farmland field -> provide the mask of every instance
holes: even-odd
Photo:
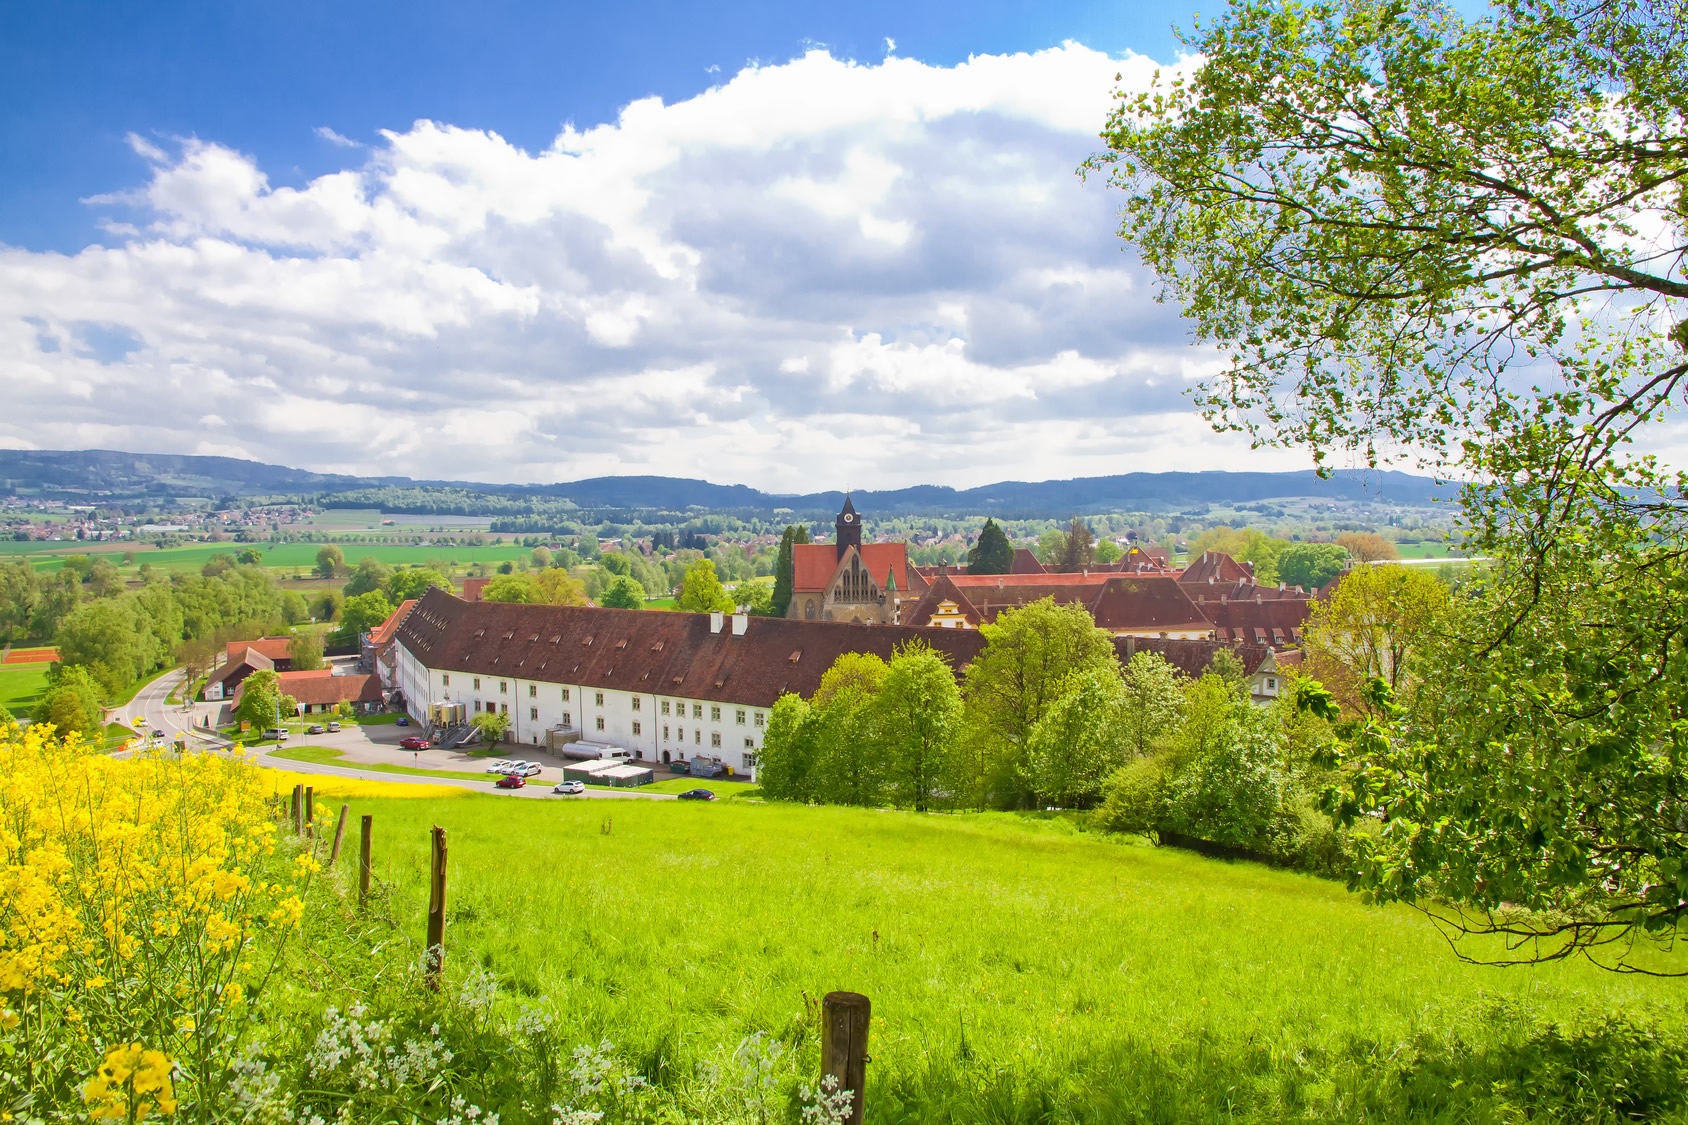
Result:
[[[352,813],[375,815],[376,862],[394,919],[419,940],[425,918],[428,826],[449,830],[448,972],[490,967],[511,1001],[555,1005],[573,1042],[611,1040],[658,1082],[665,1067],[683,1075],[759,1030],[814,1058],[812,1001],[834,988],[861,991],[874,1001],[867,1113],[870,1121],[1618,1120],[1616,1087],[1680,1120],[1681,984],[1602,972],[1581,962],[1502,970],[1459,963],[1423,915],[1406,908],[1371,908],[1327,880],[1078,834],[1066,823],[993,815],[949,817],[722,802],[520,802],[473,795],[427,800],[352,800]]]
[[[0,667],[0,707],[4,707],[15,715],[26,715],[45,691],[48,663],[16,664],[9,663]]]
[[[54,571],[62,568],[64,556],[75,554],[95,554],[109,558],[114,552],[134,551],[136,564],[150,563],[155,569],[197,571],[215,554],[235,554],[254,544],[231,543],[201,543],[161,549],[123,544],[13,543],[0,542],[0,559],[10,555],[27,555],[38,571]],[[530,550],[510,543],[477,547],[457,545],[420,546],[405,544],[344,542],[336,544],[351,564],[368,555],[390,565],[420,565],[431,559],[455,559],[463,567],[479,561],[492,564],[526,557]],[[265,566],[289,572],[309,572],[313,567],[322,544],[297,542],[277,545],[255,544],[263,553]],[[126,574],[134,568],[123,567]]]

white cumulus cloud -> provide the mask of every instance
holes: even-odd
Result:
[[[1217,361],[1188,347],[1184,329],[1118,241],[1108,191],[1074,175],[1107,115],[1117,73],[1128,87],[1145,83],[1155,64],[1073,45],[940,67],[893,55],[889,40],[883,62],[864,66],[816,49],[783,65],[755,65],[685,102],[633,101],[611,123],[564,129],[544,151],[526,152],[493,133],[423,120],[364,147],[323,126],[316,133],[361,162],[295,187],[272,185],[261,158],[206,139],[129,138],[151,169],[143,184],[89,200],[112,242],[68,255],[0,247],[0,361],[9,375],[0,446],[207,450],[328,470],[500,481],[553,480],[616,473],[673,473],[784,490],[1028,479],[1163,468],[1236,466],[1261,462],[1206,432],[1181,393]]]

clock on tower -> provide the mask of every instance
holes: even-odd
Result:
[[[836,537],[836,558],[842,559],[847,549],[853,545],[859,551],[861,544],[861,530],[859,518],[847,493],[843,507],[835,521]]]

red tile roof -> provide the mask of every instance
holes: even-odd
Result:
[[[836,571],[839,562],[835,544],[798,544],[793,546],[793,590],[799,592],[818,592],[824,589]],[[863,564],[881,588],[887,588],[887,575],[894,576],[897,591],[906,592],[916,587],[907,561],[906,544],[901,542],[863,543],[860,548]]]
[[[463,599],[470,601],[478,601],[482,599],[484,589],[491,580],[490,578],[466,578],[463,583]]]
[[[1077,602],[1086,605],[1098,625],[1110,631],[1207,632],[1209,623],[1172,577],[1164,575],[1062,573],[1001,576],[944,575],[933,579],[932,589],[915,605],[902,614],[908,624],[927,624],[937,612],[939,602],[953,601],[971,625],[994,621],[999,612],[1024,606],[1047,596],[1059,604]]]
[[[226,657],[231,663],[240,659],[244,651],[249,649],[258,652],[272,661],[290,660],[289,646],[291,641],[291,637],[266,637],[260,639],[245,641],[229,641],[226,646]]]
[[[1030,548],[1015,548],[1013,554],[1013,559],[1010,569],[1010,574],[1023,575],[1046,573],[1046,569]]]
[[[396,633],[399,626],[417,603],[417,599],[407,599],[401,603],[387,619],[369,633],[369,640],[372,645],[379,646],[388,643]]]
[[[207,684],[224,683],[237,674],[243,677],[254,671],[263,670],[274,670],[274,661],[241,642],[237,649],[231,644],[231,656],[219,670],[207,680]]]
[[[749,617],[743,636],[735,636],[730,615],[719,633],[710,632],[711,614],[487,602],[470,603],[431,589],[398,630],[398,642],[429,668],[767,707],[787,691],[811,695],[823,675],[842,652],[866,652],[890,659],[897,646],[918,638],[947,655],[957,671],[971,661],[985,643],[977,632]]]
[[[1228,601],[1223,603],[1207,602],[1199,606],[1213,623],[1216,636],[1220,639],[1267,645],[1277,648],[1297,646],[1301,643],[1303,627],[1311,611],[1312,601],[1302,599],[1265,599],[1260,600]]]
[[[357,703],[380,703],[383,697],[379,676],[371,674],[336,676],[332,669],[325,668],[320,670],[277,673],[278,685],[283,694],[291,696],[300,704],[318,706],[346,701]]]
[[[1188,584],[1205,583],[1211,578],[1220,584],[1248,580],[1253,576],[1252,570],[1240,564],[1226,552],[1208,551],[1189,565],[1180,577],[1180,581]]]

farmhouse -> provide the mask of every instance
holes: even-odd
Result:
[[[206,680],[201,696],[204,700],[211,701],[234,697],[241,682],[253,672],[261,670],[287,671],[291,668],[290,637],[267,637],[256,640],[227,642],[223,666]]]

